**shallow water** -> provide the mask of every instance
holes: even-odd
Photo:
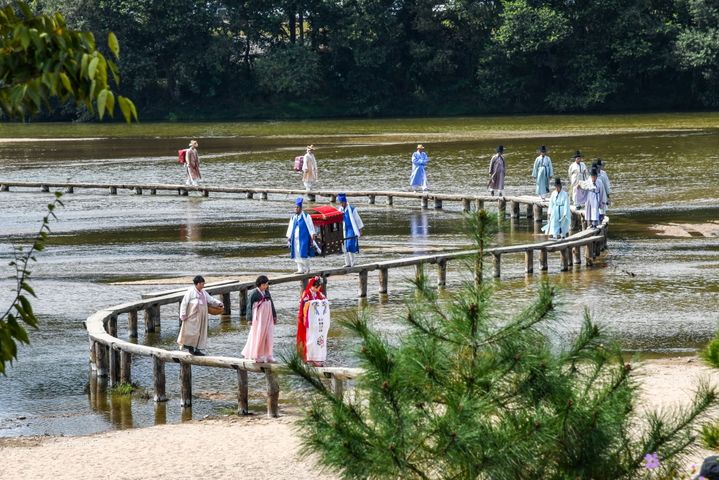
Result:
[[[207,185],[300,187],[299,177],[291,171],[291,157],[301,153],[305,144],[314,142],[320,170],[320,188],[406,190],[410,155],[416,142],[424,143],[430,156],[429,179],[432,190],[450,193],[484,193],[488,159],[498,142],[507,147],[507,194],[532,194],[529,174],[537,145],[547,144],[557,173],[564,178],[571,154],[580,148],[588,158],[602,156],[613,184],[609,253],[597,267],[558,274],[559,258],[550,257],[550,272],[525,278],[521,256],[504,256],[501,281],[496,283],[499,312],[515,312],[529,301],[543,277],[562,287],[558,319],[550,328],[558,338],[579,328],[584,305],[631,350],[665,353],[691,352],[713,336],[719,317],[719,241],[716,236],[666,237],[651,228],[658,224],[702,224],[719,219],[716,164],[719,159],[719,114],[674,114],[670,115],[524,117],[206,124],[74,125],[0,125],[0,179],[90,182],[178,182],[183,177],[173,152],[185,144],[189,135],[199,137],[203,176]],[[31,333],[32,345],[21,348],[19,359],[0,382],[0,436],[36,434],[76,434],[183,420],[178,400],[177,366],[167,365],[169,403],[156,407],[151,400],[117,398],[100,393],[103,386],[88,382],[87,338],[81,322],[97,309],[137,299],[141,293],[172,288],[178,285],[123,285],[118,282],[196,275],[224,277],[287,273],[292,267],[284,246],[284,234],[293,199],[277,194],[265,202],[229,195],[179,197],[168,193],[137,196],[126,190],[113,197],[100,189],[65,195],[49,248],[33,267],[32,280],[39,297],[34,303],[42,326]],[[366,227],[361,258],[365,262],[468,246],[457,205],[441,211],[421,211],[415,203],[396,199],[396,206],[358,204]],[[6,266],[14,244],[23,243],[35,230],[51,195],[18,189],[0,194],[0,261]],[[414,296],[407,280],[415,273],[408,269],[392,274],[389,298],[376,294],[377,277],[371,273],[368,303],[374,327],[393,339],[405,329],[397,319]],[[228,370],[194,368],[193,372],[194,404],[190,414],[196,418],[235,407],[235,376]],[[249,330],[234,310],[230,322],[211,321],[210,353],[237,356]],[[286,285],[273,289],[280,319],[275,337],[279,351],[293,345],[297,287]],[[331,278],[328,290],[336,317],[358,311],[356,278]],[[329,353],[329,364],[355,365],[354,338],[335,327]],[[138,342],[175,348],[176,306],[163,307],[161,333],[139,337]],[[521,243],[536,239],[523,218],[513,229],[508,226],[497,239],[498,244]],[[149,360],[134,358],[133,380],[146,387],[153,385]],[[258,414],[264,410],[263,378],[251,376],[251,406]],[[448,292],[469,276],[460,262],[450,264]],[[7,299],[14,282],[2,269],[0,300]],[[316,260],[315,267],[338,266],[340,257]],[[20,137],[64,140],[14,141]],[[298,396],[283,396],[282,402],[296,403]],[[127,332],[121,318],[119,332]]]

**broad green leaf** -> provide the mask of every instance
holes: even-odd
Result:
[[[132,110],[131,101],[123,96],[118,96],[117,100],[119,107],[126,122],[129,123],[131,122]]]
[[[60,74],[60,78],[63,85],[68,93],[74,95],[74,90],[73,88],[70,80],[66,73],[62,72]]]
[[[103,119],[105,111],[108,93],[108,89],[103,89],[98,95],[97,99],[97,103],[98,115],[101,120]]]
[[[90,79],[94,79],[96,74],[97,67],[99,62],[99,58],[96,56],[89,62],[88,71],[88,75]]]
[[[114,54],[115,58],[119,59],[120,52],[120,48],[119,43],[116,36],[113,32],[109,32],[108,37],[108,44],[111,51]]]

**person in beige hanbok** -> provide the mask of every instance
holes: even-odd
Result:
[[[198,142],[195,140],[191,140],[188,148],[186,151],[186,174],[187,172],[186,184],[189,185],[196,186],[198,181],[201,179],[199,157],[197,150],[198,146]]]
[[[194,286],[189,287],[180,305],[180,319],[182,323],[177,341],[181,348],[187,349],[191,354],[201,356],[206,355],[200,350],[206,348],[208,325],[208,305],[219,307],[223,307],[223,303],[213,297],[204,290],[205,281],[203,277],[198,275],[193,280]]]
[[[312,145],[307,146],[307,152],[304,157],[302,169],[303,173],[303,182],[307,191],[311,191],[318,180],[318,169],[316,160],[314,154],[315,147]]]

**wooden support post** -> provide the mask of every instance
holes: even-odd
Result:
[[[117,337],[117,315],[112,315],[108,320],[107,326],[107,330],[110,335],[114,337]]]
[[[388,268],[379,268],[379,294],[387,294],[388,290]]]
[[[120,354],[120,382],[122,383],[131,384],[131,368],[132,356],[129,352],[121,351]]]
[[[568,247],[566,250],[567,263],[568,267],[574,266],[573,265],[573,251],[572,247]]]
[[[530,274],[534,273],[533,272],[533,252],[535,252],[531,249],[529,249],[525,251],[525,273]]]
[[[463,212],[467,213],[471,211],[471,203],[470,199],[466,198],[465,198],[462,200],[463,204]]]
[[[203,192],[202,193],[203,197],[204,197],[208,198],[210,193],[209,190],[205,189],[201,191]]]
[[[510,205],[511,217],[513,219],[519,219],[520,213],[520,204],[516,201],[512,200],[514,201],[510,201]]]
[[[158,357],[153,356],[153,367],[154,389],[154,402],[163,402],[167,401],[166,391],[165,362]]]
[[[246,370],[237,370],[238,384],[238,406],[237,415],[249,415],[248,394],[248,375]]]
[[[323,274],[322,277],[321,275],[322,281],[321,292],[326,296],[327,296],[328,280],[328,276]]]
[[[150,194],[152,195],[156,195],[157,193],[157,189],[155,188],[151,188],[150,190]]]
[[[276,378],[276,377],[270,369],[267,369],[265,373],[266,377],[267,385],[267,410],[268,416],[273,418],[278,417],[279,385]]]
[[[135,190],[136,195],[142,195],[143,193],[142,188],[140,187],[136,187]]]
[[[5,192],[6,192],[10,191],[10,187],[7,185],[4,184],[0,185],[0,191]]]
[[[540,267],[541,271],[547,271],[548,269],[547,250],[545,249],[541,249],[540,252]]]
[[[418,281],[420,280],[424,273],[424,265],[421,263],[415,265],[415,280]]]
[[[96,370],[97,376],[102,377],[108,377],[108,347],[100,342],[95,342],[95,348]]]
[[[576,246],[573,248],[574,262],[572,262],[576,265],[581,265],[581,248],[580,246]]]
[[[153,305],[149,305],[151,306],[145,307],[144,314],[145,326],[145,333],[155,333],[155,310],[160,308]]]
[[[480,199],[477,199],[476,202],[476,210],[479,211],[484,209],[484,201]]]
[[[119,385],[120,379],[120,351],[116,349],[111,347],[109,351],[109,363],[110,385],[112,387]]]
[[[368,274],[367,270],[361,270],[359,273],[359,285],[358,298],[367,298],[367,292]]]
[[[246,315],[247,305],[247,298],[248,288],[242,288],[239,292],[239,302],[240,318],[246,321],[247,317]]]
[[[592,248],[590,244],[586,244],[585,247],[585,266],[589,266],[593,265],[593,259]]]
[[[493,254],[493,274],[494,278],[500,278],[501,274],[501,254]]]
[[[65,190],[65,193],[74,193],[74,187],[72,186],[67,186]]]
[[[446,286],[447,264],[447,260],[443,259],[439,259],[437,263],[437,273],[438,277],[437,282],[438,287],[442,287]]]
[[[334,394],[337,398],[342,399],[344,395],[344,381],[333,376],[331,379],[332,389]]]
[[[376,196],[374,195],[369,195],[369,204],[374,205],[376,202]]]
[[[268,193],[266,192],[261,192],[260,200],[268,200]]]
[[[567,248],[560,250],[561,260],[561,266],[560,271],[564,272],[568,271],[568,262],[569,252]]]
[[[138,314],[137,310],[131,310],[128,314],[128,336],[131,338],[138,338]]]
[[[91,339],[90,338],[89,345],[89,359],[91,366],[91,370],[95,375],[97,368],[96,363],[95,342]]]
[[[533,218],[533,205],[531,204],[527,204],[526,207],[526,217],[529,219]]]
[[[497,206],[498,210],[499,219],[502,220],[505,218],[506,214],[506,200],[502,199],[499,199]]]
[[[192,379],[191,364],[183,362],[180,362],[180,372],[181,394],[180,405],[184,408],[191,407],[192,403]]]
[[[336,203],[337,199],[337,195],[333,194],[331,194],[330,197],[330,203]]]
[[[435,198],[434,201],[434,208],[437,209],[442,209],[443,205],[443,203],[442,199],[438,198]]]
[[[115,186],[111,186],[110,185],[109,190],[110,195],[117,195],[117,187]]]
[[[392,206],[393,204],[393,196],[387,196],[387,205]]]
[[[421,198],[421,205],[422,209],[427,209],[428,207],[428,197],[425,196]]]
[[[189,196],[189,190],[185,189],[181,189],[181,195],[184,196]]]
[[[223,292],[222,297],[223,307],[224,305],[223,315],[231,315],[231,304],[230,293],[228,292],[229,293],[224,293]]]
[[[533,206],[533,212],[534,222],[537,223],[542,223],[543,221],[543,217],[542,206],[535,204]]]
[[[246,194],[246,198],[249,199],[253,199],[254,195],[254,192],[247,192]]]
[[[312,193],[308,193],[307,195],[310,202],[315,202],[316,200],[316,194]]]
[[[44,194],[45,193],[49,192],[49,185],[44,184],[42,185],[41,186],[41,190]]]

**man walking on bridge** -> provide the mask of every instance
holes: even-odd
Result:
[[[337,199],[341,205],[339,210],[344,213],[343,221],[344,225],[344,238],[342,248],[345,258],[345,267],[352,267],[355,263],[355,257],[359,250],[359,245],[358,241],[363,227],[363,223],[355,207],[348,204],[346,194],[339,192]]]
[[[314,256],[315,252],[314,248],[316,233],[312,219],[310,215],[302,211],[303,201],[303,197],[298,197],[295,202],[295,213],[290,219],[286,235],[290,252],[290,256],[297,264],[297,273],[309,273],[310,269],[310,258]]]

